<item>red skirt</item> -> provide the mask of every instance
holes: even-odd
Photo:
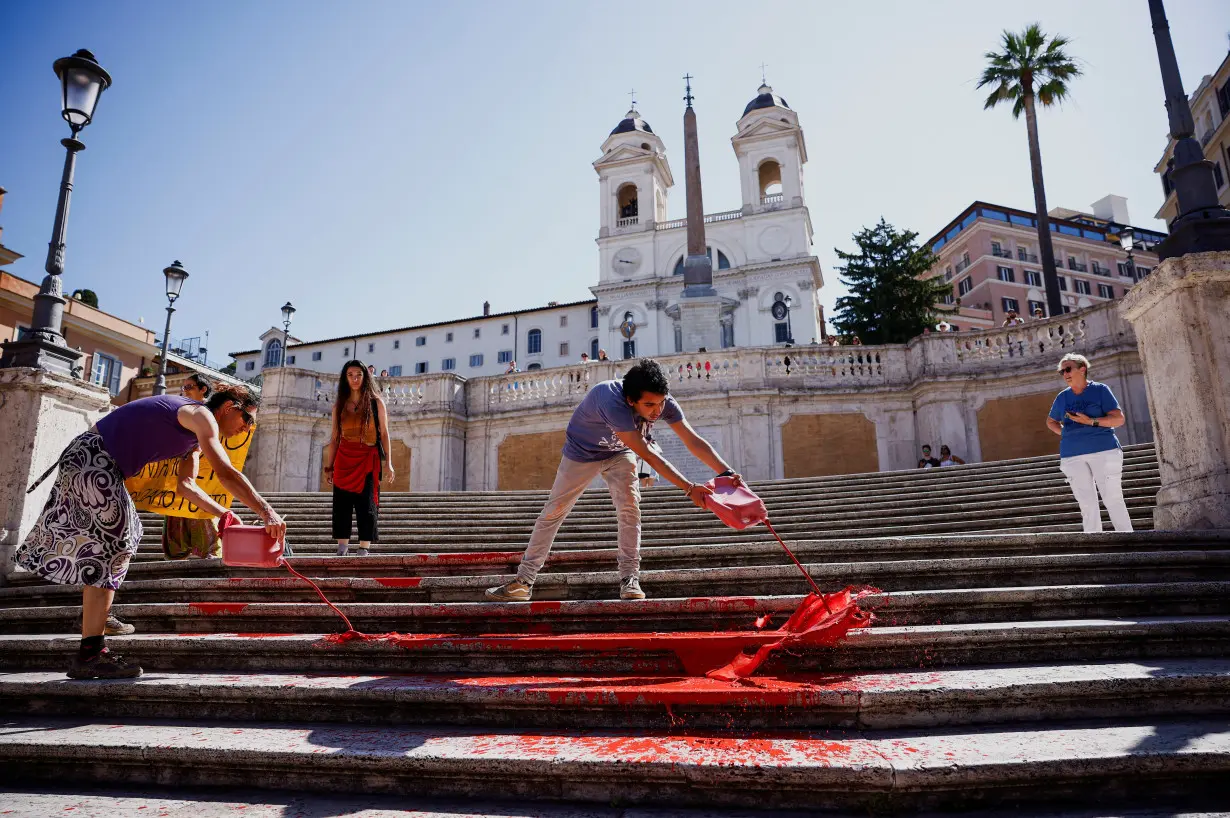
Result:
[[[333,462],[333,485],[342,490],[358,494],[363,492],[367,476],[372,474],[373,502],[378,505],[379,497],[379,483],[380,463],[378,449],[374,446],[369,446],[362,443],[343,439],[339,443]]]

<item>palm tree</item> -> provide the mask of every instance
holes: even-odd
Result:
[[[1049,316],[1057,316],[1063,313],[1046,204],[1035,106],[1037,102],[1049,107],[1063,101],[1068,95],[1068,82],[1082,72],[1064,49],[1070,42],[1067,38],[1057,35],[1049,39],[1036,22],[1019,34],[1005,31],[1002,38],[1002,51],[985,53],[987,63],[977,87],[994,86],[983,107],[989,110],[1002,102],[1012,101],[1014,119],[1025,113],[1036,210],[1040,252]]]

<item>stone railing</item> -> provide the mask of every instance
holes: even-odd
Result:
[[[732,220],[742,218],[742,210],[730,210],[705,216],[703,220],[705,224]],[[683,218],[655,224],[655,230],[668,230],[686,227],[687,223],[687,219]]]
[[[621,228],[635,226],[639,223],[639,216],[633,216],[631,217],[625,217],[617,219],[616,224],[616,228]]]
[[[780,193],[761,196],[761,205],[769,205],[783,202],[784,198],[784,194]]]
[[[997,330],[926,334],[900,345],[827,347],[818,345],[729,349],[709,354],[675,354],[656,357],[668,376],[672,395],[699,396],[735,391],[802,389],[860,390],[885,388],[902,389],[930,378],[956,378],[1054,366],[1066,351],[1092,355],[1098,352],[1136,349],[1131,328],[1119,316],[1114,301],[1057,318]],[[564,408],[576,405],[594,384],[622,377],[635,362],[619,360],[469,379],[446,373],[377,379],[391,416],[406,418],[444,412],[476,417],[536,408]],[[336,395],[336,376],[291,368],[266,371],[265,406],[276,411],[328,416]]]

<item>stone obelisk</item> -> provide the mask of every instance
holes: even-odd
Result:
[[[685,173],[687,216],[687,255],[684,262],[684,287],[679,303],[684,352],[711,351],[719,349],[721,344],[720,312],[723,301],[713,287],[712,262],[707,252],[696,118],[690,84],[691,75],[687,75],[685,100],[687,105],[684,115]]]

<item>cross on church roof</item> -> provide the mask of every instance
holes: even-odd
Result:
[[[760,67],[762,71],[762,85],[767,84],[765,69],[767,68],[767,64],[761,63]]]
[[[631,109],[635,109],[636,105],[635,94],[635,90],[634,88],[629,91],[631,102]]]
[[[686,84],[686,94],[684,98],[688,107],[692,107],[692,103],[694,98],[691,92],[690,81],[693,77],[689,74],[684,77]]]

